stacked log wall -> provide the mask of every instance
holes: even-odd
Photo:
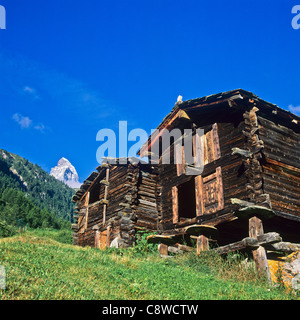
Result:
[[[158,229],[159,204],[160,202],[160,191],[157,184],[158,176],[157,174],[149,172],[148,170],[142,169],[139,174],[138,189],[137,194],[138,202],[137,200],[136,213],[137,219],[136,226],[139,227],[154,231]]]
[[[270,195],[270,200],[272,205],[272,209],[282,212],[297,216],[300,216],[300,200],[299,196],[300,192],[300,166],[299,162],[300,156],[300,135],[292,130],[284,126],[278,125],[271,121],[260,116],[258,117],[259,125],[259,134],[264,143],[263,156],[264,154],[263,169],[264,192]]]

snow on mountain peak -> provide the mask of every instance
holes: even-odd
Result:
[[[58,161],[58,162],[57,166],[51,169],[50,174],[51,175],[55,177],[56,179],[61,181],[65,183],[72,188],[80,188],[81,184],[78,180],[79,180],[79,178],[77,172],[75,168],[70,162],[70,161],[63,157]]]

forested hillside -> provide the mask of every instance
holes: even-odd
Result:
[[[27,160],[19,156],[0,149],[0,222],[4,220],[6,224],[15,226],[22,221],[31,228],[46,227],[60,228],[69,224],[72,219],[72,209],[73,205],[71,201],[74,190],[51,176],[39,166],[31,163]]]

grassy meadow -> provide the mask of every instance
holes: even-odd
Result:
[[[0,239],[0,264],[6,268],[6,290],[0,290],[0,300],[13,300],[17,299],[28,300],[104,300],[108,299],[119,300],[221,300],[284,300],[299,299],[299,294],[289,293],[282,287],[270,287],[264,280],[258,279],[252,264],[247,268],[241,262],[241,255],[232,255],[225,260],[211,252],[204,253],[198,256],[192,253],[167,259],[160,258],[157,251],[142,244],[130,249],[108,249],[102,252],[98,249],[77,247],[69,244],[70,235],[59,231],[49,231],[37,230],[7,238]]]

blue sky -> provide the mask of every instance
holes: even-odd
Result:
[[[285,109],[300,114],[300,30],[294,30],[291,25],[293,16],[291,11],[300,1],[276,0],[245,1],[171,0],[150,1],[96,0],[0,0],[0,4],[6,8],[6,30],[0,30],[0,147],[20,155],[42,166],[48,173],[61,157],[67,157],[76,168],[82,182],[97,165],[96,152],[99,144],[96,140],[97,131],[105,127],[117,130],[119,121],[128,120],[128,129],[141,128],[149,132],[157,126],[174,105],[179,94],[186,100],[224,91],[240,88],[251,91],[263,98]]]

